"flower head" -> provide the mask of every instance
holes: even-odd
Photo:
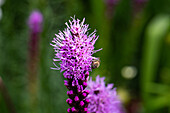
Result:
[[[117,91],[116,93],[116,88],[113,88],[113,84],[108,84],[106,87],[105,84],[104,79],[105,79],[104,77],[100,78],[99,75],[96,77],[96,81],[92,81],[92,78],[90,78],[90,80],[86,83],[88,84],[87,88],[89,91],[89,96],[88,94],[87,99],[89,99],[90,103],[89,102],[88,108],[89,112],[102,113],[123,113],[121,106],[121,103],[119,99],[118,98]]]
[[[35,10],[36,11],[33,11],[30,15],[28,22],[28,24],[30,28],[32,31],[33,32],[35,33],[43,31],[42,30],[41,26],[42,27],[41,25],[43,21],[43,17],[41,13],[39,11]]]
[[[53,61],[60,61],[59,66],[57,66],[54,62],[55,68],[51,69],[61,70],[61,72],[65,72],[63,74],[66,79],[64,84],[69,90],[67,93],[69,97],[69,99],[67,99],[67,103],[73,108],[68,108],[68,112],[75,112],[86,113],[87,111],[87,106],[89,102],[86,98],[89,92],[88,90],[84,90],[87,86],[87,81],[89,77],[89,72],[92,68],[91,69],[92,60],[97,58],[92,56],[92,54],[100,50],[94,50],[94,45],[96,41],[98,38],[98,36],[96,36],[96,31],[90,34],[88,34],[89,26],[90,25],[84,24],[85,21],[85,17],[82,22],[74,17],[71,22],[69,19],[69,24],[65,23],[67,27],[68,28],[65,28],[63,32],[59,31],[59,32],[53,40],[53,44],[50,44],[53,46],[56,53],[54,58]]]
[[[58,64],[60,64],[60,66],[57,66],[54,62],[54,64],[56,67],[51,69],[56,69],[59,70],[60,68],[62,73],[64,70],[64,77],[73,79],[73,77],[75,81],[72,82],[72,85],[78,85],[78,79],[85,80],[85,74],[87,71],[91,71],[91,67],[92,59],[94,59],[96,58],[92,56],[92,54],[100,50],[94,50],[94,45],[96,41],[98,38],[98,36],[96,36],[96,30],[92,33],[89,36],[87,31],[89,30],[89,29],[87,24],[84,24],[85,19],[85,17],[81,23],[79,19],[72,18],[73,20],[71,21],[69,20],[70,25],[67,24],[69,23],[66,23],[67,27],[62,33],[60,30],[59,34],[56,34],[56,38],[55,39],[54,37],[52,42],[55,44],[51,44],[54,48],[56,53],[54,58],[53,61],[62,61]]]

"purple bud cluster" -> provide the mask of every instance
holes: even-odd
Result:
[[[39,10],[34,10],[31,14],[29,18],[28,23],[29,27],[33,33],[38,33],[42,31],[42,27],[43,17],[41,13],[42,12],[37,11]]]
[[[81,23],[79,19],[76,20],[75,17],[71,19],[73,20],[71,21],[69,20],[70,25],[66,22],[67,28],[62,32],[60,31],[57,35],[56,33],[56,38],[53,38],[53,44],[50,44],[53,46],[56,53],[54,58],[53,61],[60,61],[59,66],[57,66],[54,62],[55,68],[51,69],[61,70],[61,72],[65,72],[63,74],[64,76],[67,80],[64,81],[64,85],[67,87],[69,91],[68,90],[67,94],[69,97],[66,101],[69,105],[71,108],[67,109],[68,113],[88,113],[87,108],[89,101],[89,100],[85,98],[88,96],[89,92],[88,90],[85,90],[89,76],[89,71],[91,71],[92,58],[93,60],[96,57],[92,57],[92,54],[100,50],[94,50],[94,45],[98,37],[96,37],[96,31],[90,34],[87,32],[89,29],[87,24],[84,24],[85,19],[85,17]]]
[[[85,74],[85,76],[86,80],[84,81],[80,79],[78,79],[79,85],[74,85],[74,86],[72,85],[73,79],[70,79],[66,78],[68,79],[64,81],[64,85],[70,90],[66,92],[68,93],[67,94],[69,97],[66,101],[70,107],[73,107],[68,109],[68,111],[67,109],[68,113],[88,113],[87,111],[87,107],[89,103],[89,100],[87,99],[86,98],[89,93],[89,91],[87,90],[83,90],[87,87],[87,83],[86,82],[89,76],[89,72],[87,71]]]

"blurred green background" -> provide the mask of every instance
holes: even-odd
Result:
[[[97,35],[100,36],[95,45],[95,49],[103,48],[103,50],[94,55],[101,58],[101,64],[99,68],[93,70],[90,75],[94,78],[98,75],[106,77],[106,83],[114,83],[120,97],[127,113],[170,113],[170,0],[0,0],[0,75],[12,101],[16,113],[66,113],[68,106],[65,101],[67,97],[66,93],[67,89],[64,85],[63,78],[59,71],[51,70],[54,54],[53,48],[50,45],[51,39],[56,36],[54,34],[65,28],[65,23],[74,15],[81,20],[85,17],[87,22],[90,26],[91,30],[88,32],[92,32],[95,28],[97,31]],[[44,18],[43,25],[43,32],[41,33],[39,42],[38,59],[36,81],[37,83],[35,96],[37,97],[34,104],[30,106],[30,96],[28,88],[28,83],[29,48],[30,32],[27,23],[29,15],[35,8],[42,12]],[[3,91],[1,87],[0,96],[0,113],[12,113],[3,95]]]

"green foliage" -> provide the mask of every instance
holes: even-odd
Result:
[[[143,56],[141,70],[141,83],[142,95],[147,108],[149,109],[145,109],[149,111],[150,113],[153,112],[158,109],[169,105],[169,97],[170,93],[168,90],[170,87],[168,89],[168,86],[164,85],[165,83],[160,83],[160,81],[156,81],[157,77],[156,78],[158,71],[159,61],[161,54],[161,47],[168,31],[170,26],[170,17],[165,15],[161,15],[157,17],[155,17],[146,30],[146,38],[144,44],[143,52]],[[156,94],[157,96],[153,98],[152,94]],[[155,84],[154,82],[158,82],[160,84]]]

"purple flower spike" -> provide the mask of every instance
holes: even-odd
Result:
[[[27,22],[30,32],[29,45],[28,64],[28,84],[30,96],[30,101],[31,107],[34,107],[35,104],[32,104],[37,102],[35,102],[37,99],[37,94],[38,92],[36,91],[37,83],[38,76],[37,76],[39,60],[39,41],[41,37],[40,38],[40,34],[42,30],[43,29],[41,25],[42,25],[43,21],[43,16],[40,12],[36,11],[32,11],[34,12],[31,12]]]
[[[118,3],[120,0],[104,0],[104,2],[106,6],[106,15],[110,20],[113,16],[113,12],[115,8],[115,7]]]
[[[61,70],[61,72],[65,72],[63,74],[63,76],[68,80],[64,81],[64,85],[70,90],[67,93],[70,99],[66,102],[71,106],[69,107],[73,107],[67,112],[73,113],[71,112],[82,113],[87,113],[86,108],[89,104],[88,100],[85,99],[89,93],[88,89],[86,92],[85,88],[87,87],[87,83],[89,76],[89,71],[91,71],[92,59],[98,59],[94,57],[91,55],[100,50],[94,50],[94,45],[96,41],[98,38],[98,36],[96,36],[96,29],[93,33],[89,34],[87,31],[89,30],[89,25],[85,24],[84,25],[85,19],[85,17],[82,22],[74,17],[71,22],[69,19],[69,25],[67,22],[65,23],[67,27],[63,32],[59,31],[59,32],[53,40],[53,44],[50,44],[53,46],[56,53],[54,58],[53,61],[60,61],[59,66],[57,66],[54,62],[55,68],[51,68],[57,70]]]
[[[121,108],[121,103],[119,99],[118,98],[116,91],[116,88],[113,88],[113,84],[108,84],[106,87],[105,84],[104,79],[105,79],[104,77],[100,78],[99,75],[96,77],[96,81],[92,81],[92,78],[90,78],[90,80],[86,83],[88,84],[87,89],[89,89],[89,92],[90,90],[88,97],[87,95],[87,99],[89,99],[88,111],[91,113],[124,113],[122,107]]]
[[[34,31],[34,33],[41,32],[42,31],[42,27],[43,17],[41,13],[38,11],[36,10],[32,12],[29,18],[28,23],[29,26],[33,33]]]

